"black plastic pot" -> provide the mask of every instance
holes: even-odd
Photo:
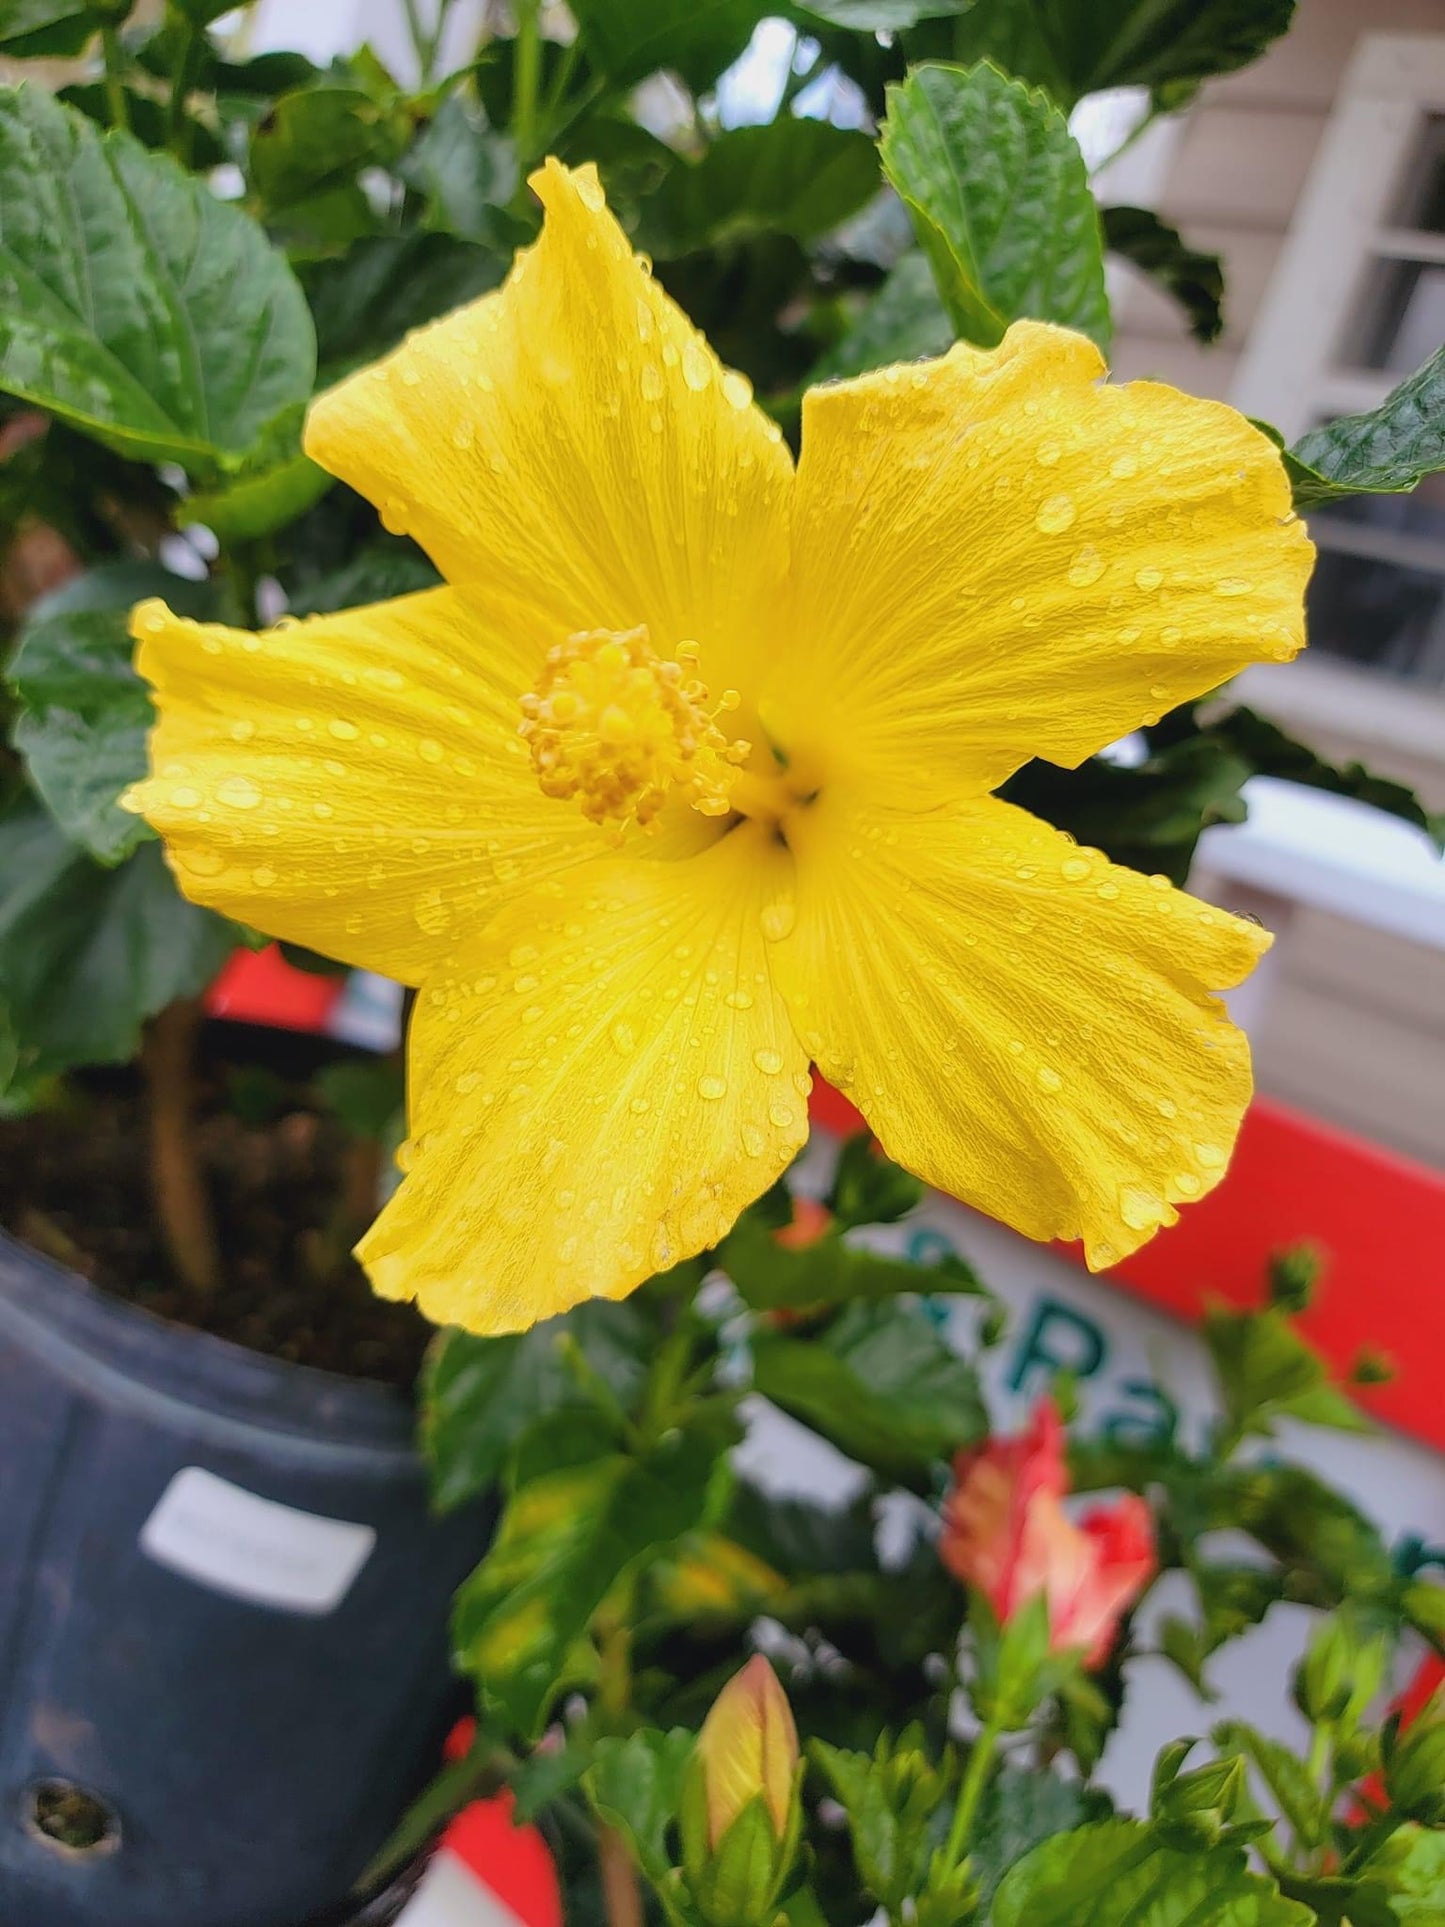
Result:
[[[382,1387],[268,1359],[122,1305],[0,1235],[0,1921],[7,1927],[294,1927],[339,1905],[413,1793],[432,1771],[454,1702],[445,1635],[450,1594],[484,1549],[491,1524],[479,1511],[432,1519],[407,1401]]]

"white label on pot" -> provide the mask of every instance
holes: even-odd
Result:
[[[265,1606],[318,1616],[329,1614],[340,1604],[372,1551],[377,1534],[371,1526],[314,1515],[254,1494],[199,1467],[189,1466],[175,1474],[140,1532],[139,1546],[152,1560],[210,1589]]]

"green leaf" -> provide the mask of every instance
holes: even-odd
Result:
[[[1316,751],[1295,739],[1270,720],[1241,706],[1210,722],[1208,737],[1251,765],[1251,773],[1269,775],[1360,801],[1426,830],[1440,848],[1445,848],[1445,812],[1430,813],[1410,787],[1372,772],[1357,762],[1337,766],[1320,757]]]
[[[1437,1652],[1445,1653],[1445,1585],[1419,1579],[1407,1585],[1401,1602],[1404,1616],[1411,1626],[1435,1647]]]
[[[384,1143],[392,1141],[393,1129],[404,1107],[404,1077],[400,1065],[389,1058],[356,1057],[342,1058],[320,1069],[314,1082],[321,1100],[353,1137]]]
[[[1376,410],[1332,421],[1308,433],[1286,452],[1296,507],[1306,509],[1359,493],[1401,493],[1414,488],[1425,476],[1445,470],[1445,351],[1443,347],[1418,371],[1395,389]]]
[[[1032,1851],[1006,1875],[993,1900],[992,1927],[1076,1927],[1086,1919],[1091,1927],[1129,1927],[1146,1917],[1150,1927],[1313,1927],[1310,1910],[1281,1896],[1274,1881],[1248,1871],[1243,1850],[1226,1844],[1188,1853],[1163,1846],[1152,1828],[1135,1820],[1115,1819],[1053,1837]]]
[[[185,504],[182,520],[207,526],[224,543],[255,541],[293,522],[334,485],[334,479],[302,452],[301,433],[306,409],[299,404],[287,408],[267,426],[252,450],[217,486],[193,492]]]
[[[1371,1861],[1368,1873],[1386,1883],[1393,1912],[1403,1927],[1445,1927],[1445,1830],[1409,1825],[1402,1827]]]
[[[284,260],[244,211],[217,202],[203,183],[122,133],[101,134],[88,119],[29,86],[0,92],[0,196],[8,212],[0,249],[0,388],[49,409],[123,454],[210,471],[226,457],[241,457],[280,410],[309,397],[314,373],[314,335],[304,296]]]
[[[407,236],[377,236],[356,241],[340,258],[308,264],[301,275],[313,311],[324,380],[328,384],[361,362],[373,360],[393,348],[408,331],[497,287],[507,271],[508,256],[447,235],[420,233]]]
[[[990,1899],[1011,1867],[1040,1843],[1079,1826],[1085,1819],[1100,1817],[1108,1809],[1107,1795],[1050,1772],[1007,1766],[990,1781],[981,1799],[971,1838],[970,1859],[985,1904]]]
[[[926,1190],[922,1182],[885,1155],[867,1129],[855,1133],[842,1144],[826,1203],[842,1228],[895,1223],[922,1202]],[[962,1266],[963,1273],[972,1279],[971,1267]]]
[[[147,771],[146,739],[154,717],[148,689],[132,668],[133,645],[127,626],[130,607],[145,596],[162,595],[178,612],[200,618],[213,612],[210,585],[177,577],[154,563],[120,563],[89,571],[33,605],[21,629],[8,677],[24,707],[13,732],[14,745],[26,759],[32,782],[65,835],[108,866],[119,862],[153,834],[143,819],[118,808],[118,797]]]
[[[149,149],[164,149],[172,135],[166,102],[126,86],[124,91],[127,129]],[[114,123],[109,89],[102,80],[70,85],[58,91],[57,98],[107,129]],[[209,127],[189,115],[184,119],[190,165],[197,171],[222,164],[228,157],[225,147]]]
[[[91,7],[72,0],[0,0],[0,53],[16,58],[35,57],[66,57],[80,53],[101,24],[97,12]]]
[[[397,167],[398,176],[425,199],[424,227],[493,246],[514,245],[527,238],[524,226],[504,210],[518,189],[518,165],[511,141],[489,130],[485,118],[458,93],[454,92],[444,99],[431,122]]]
[[[322,83],[282,94],[254,136],[250,154],[250,169],[256,190],[269,211],[284,211],[353,182],[364,167],[389,165],[401,154],[409,133],[408,116],[365,88]]]
[[[1048,89],[1068,109],[1085,93],[1124,85],[1178,91],[1213,75],[1233,71],[1253,61],[1290,24],[1295,0],[1119,0],[1104,6],[1097,0],[974,0],[957,21],[953,45],[958,59],[990,58],[1021,78]]]
[[[904,1901],[917,1895],[923,1884],[932,1845],[933,1822],[948,1793],[952,1772],[951,1754],[942,1770],[926,1756],[922,1727],[912,1727],[894,1741],[885,1733],[871,1756],[813,1740],[807,1749],[848,1818],[855,1864],[863,1884],[893,1918],[899,1916]]]
[[[959,14],[967,10],[970,0],[805,0],[793,11],[833,26],[870,33],[892,33],[917,24],[920,20]]]
[[[881,187],[874,144],[865,133],[812,119],[783,118],[765,125],[739,127],[719,134],[696,163],[675,165],[643,205],[642,242],[659,258],[728,245],[761,233],[782,233],[808,241],[840,224],[868,201]]]
[[[1220,257],[1188,247],[1177,230],[1149,210],[1123,204],[1100,210],[1105,246],[1157,281],[1184,311],[1193,337],[1205,345],[1214,342],[1223,330],[1224,275]]]
[[[394,1873],[413,1862],[449,1821],[470,1802],[495,1790],[499,1781],[500,1751],[479,1728],[465,1757],[448,1763],[413,1802],[356,1882],[353,1892],[369,1892]]]
[[[541,1472],[518,1486],[505,1511],[492,1550],[459,1590],[454,1607],[453,1634],[458,1663],[525,1737],[535,1737],[556,1694],[570,1679],[587,1676],[590,1660],[582,1644],[590,1621],[614,1586],[660,1550],[707,1521],[716,1510],[726,1482],[725,1444],[714,1428],[695,1425],[636,1458],[616,1453]]]
[[[986,346],[997,344],[1011,321],[1025,317],[1064,323],[1107,343],[1110,326],[1099,221],[1081,154],[1062,114],[1046,97],[984,63],[971,68],[923,64],[888,92],[888,111],[879,142],[885,173],[907,207],[918,238],[931,264],[941,297],[960,335]]]
[[[0,817],[0,1004],[7,1005],[19,1046],[19,1075],[23,1078],[80,1065],[125,1062],[136,1052],[143,1022],[178,997],[196,995],[208,985],[236,944],[236,932],[223,920],[182,900],[155,842],[144,844],[118,868],[106,870],[68,841],[42,805],[22,795]]]
[[[1344,1431],[1369,1432],[1374,1429],[1368,1418],[1330,1379],[1323,1360],[1298,1333],[1288,1316],[1275,1308],[1240,1312],[1216,1304],[1206,1311],[1201,1331],[1214,1363],[1227,1424],[1233,1433],[1272,1436],[1277,1419],[1285,1417]]]
[[[623,1832],[638,1865],[655,1888],[670,1887],[672,1863],[668,1842],[669,1829],[680,1802],[683,1774],[695,1744],[695,1735],[681,1727],[664,1732],[646,1728],[624,1739],[606,1738],[599,1741],[582,1784],[601,1819]]]
[[[563,1341],[569,1335],[623,1407],[630,1407],[643,1386],[656,1328],[635,1303],[595,1301],[520,1334],[485,1339],[457,1330],[444,1331],[433,1343],[422,1382],[422,1436],[430,1467],[434,1503],[444,1511],[490,1490],[497,1483],[514,1446],[537,1420],[579,1397],[577,1374],[567,1361]]]
[[[915,1263],[844,1241],[837,1231],[827,1232],[806,1248],[790,1249],[779,1245],[766,1227],[745,1215],[719,1249],[718,1262],[733,1280],[745,1302],[759,1310],[792,1309],[895,1298],[902,1293],[954,1292],[980,1295],[985,1290],[970,1266],[953,1252],[943,1251],[924,1263]]]
[[[1328,1837],[1330,1810],[1305,1762],[1294,1751],[1243,1721],[1229,1720],[1216,1724],[1211,1737],[1220,1753],[1239,1753],[1253,1765],[1301,1849],[1322,1846]]]
[[[676,0],[576,0],[572,8],[589,62],[615,86],[625,86],[661,69],[675,70],[695,93],[703,91],[743,51],[760,21],[776,10],[776,0],[695,0],[683,6]]]
[[[953,344],[953,327],[940,299],[927,256],[916,249],[904,255],[861,312],[853,326],[816,366],[809,380],[819,382],[850,377],[885,366],[940,355]]]
[[[1376,1526],[1357,1507],[1305,1467],[1278,1462],[1223,1467],[1211,1478],[1208,1527],[1245,1530],[1294,1573],[1294,1597],[1302,1597],[1299,1587],[1312,1576],[1318,1589],[1308,1603],[1334,1607],[1349,1595],[1367,1599],[1393,1596],[1396,1583],[1393,1562]]]
[[[411,594],[436,586],[442,580],[430,561],[410,543],[383,536],[359,549],[345,565],[331,573],[304,580],[290,596],[290,612],[297,616],[332,612]]]
[[[895,1302],[851,1304],[821,1335],[800,1341],[768,1330],[753,1337],[754,1389],[825,1436],[846,1455],[900,1483],[921,1490],[929,1489],[940,1461],[983,1436],[989,1425],[973,1368],[950,1347],[924,1311]]]

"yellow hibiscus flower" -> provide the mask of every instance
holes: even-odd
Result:
[[[1247,1046],[1214,994],[1241,981],[1269,941],[1259,930],[1103,858],[989,793],[1031,756],[1071,766],[1166,708],[1215,687],[1249,661],[1295,654],[1311,551],[1272,445],[1233,410],[1145,382],[1112,389],[1091,343],[1055,327],[1020,322],[1002,343],[813,390],[804,403],[801,460],[632,254],[591,169],[548,164],[533,177],[547,220],[502,289],[428,327],[315,402],[306,448],[431,554],[445,587],[252,635],[141,605],[132,622],[158,709],[150,776],[132,799],[161,833],[187,896],[420,989],[410,1039],[410,1128],[403,1185],[358,1249],[378,1291],[481,1333],[519,1329],[593,1295],[614,1297],[721,1237],[805,1141],[810,1061],[854,1099],[889,1152],[925,1179],[1035,1238],[1082,1238],[1095,1267],[1131,1251],[1219,1180],[1251,1088]]]

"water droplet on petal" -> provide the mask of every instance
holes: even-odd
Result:
[[[1067,493],[1056,493],[1045,500],[1038,509],[1035,520],[1040,531],[1047,534],[1062,533],[1072,526],[1078,513],[1072,499]]]
[[[780,1053],[771,1048],[760,1048],[753,1053],[753,1060],[758,1069],[769,1075],[776,1075],[782,1071],[784,1061]]]
[[[753,392],[751,384],[745,376],[734,370],[729,370],[724,375],[721,383],[722,393],[731,406],[740,410],[747,408],[751,402]]]
[[[1073,587],[1087,587],[1098,581],[1104,572],[1105,563],[1098,549],[1092,546],[1085,546],[1078,551],[1067,572],[1067,579]]]
[[[1156,590],[1162,585],[1163,577],[1162,572],[1153,568],[1141,568],[1135,572],[1135,581],[1138,588],[1146,592],[1152,592]]]
[[[713,1101],[720,1100],[727,1092],[727,1080],[718,1074],[705,1074],[697,1080],[696,1088],[698,1095],[706,1100]]]
[[[591,212],[599,213],[605,208],[605,194],[600,182],[594,173],[584,169],[573,174],[572,178],[578,197]]]
[[[1166,1214],[1164,1202],[1152,1193],[1140,1186],[1123,1186],[1119,1195],[1119,1211],[1124,1223],[1132,1230],[1143,1231],[1160,1223]]]
[[[764,936],[772,941],[779,941],[787,937],[793,929],[796,921],[796,907],[791,899],[785,898],[765,906],[760,913],[760,922]]]
[[[1194,1154],[1199,1164],[1207,1169],[1217,1169],[1222,1167],[1226,1160],[1226,1154],[1218,1145],[1211,1142],[1201,1142],[1194,1145]]]
[[[1042,1067],[1037,1071],[1036,1080],[1040,1088],[1047,1093],[1054,1093],[1061,1089],[1063,1081],[1059,1073],[1048,1067]]]
[[[624,1054],[630,1054],[636,1047],[636,1037],[633,1028],[625,1022],[619,1020],[610,1027],[610,1036],[613,1044],[618,1051]]]
[[[441,744],[434,739],[428,737],[420,740],[417,747],[419,756],[422,760],[431,764],[440,763],[444,757],[444,752]]]
[[[252,780],[243,776],[237,775],[224,778],[216,788],[215,795],[217,801],[229,807],[239,809],[253,809],[258,807],[263,799],[261,790]]]
[[[689,388],[696,392],[701,392],[709,386],[712,378],[712,367],[708,355],[698,342],[690,339],[683,348],[681,362],[683,378]]]
[[[1061,867],[1061,873],[1067,880],[1076,881],[1086,879],[1091,873],[1092,865],[1083,857],[1074,857],[1064,861]]]

